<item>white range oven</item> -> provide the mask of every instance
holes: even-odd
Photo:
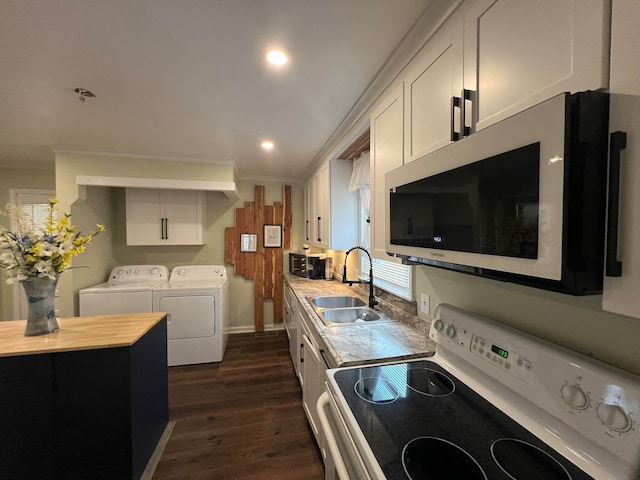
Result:
[[[327,478],[391,480],[401,479],[532,480],[638,480],[640,473],[640,377],[450,305],[439,304],[429,335],[437,344],[435,356],[411,361],[327,370],[327,390],[318,402],[329,454]]]

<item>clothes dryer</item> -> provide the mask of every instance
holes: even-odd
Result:
[[[228,301],[229,291],[226,267],[218,265],[186,265],[173,268],[168,282],[155,287],[152,294],[154,311],[167,313],[168,339],[168,365],[172,366],[216,362],[222,361],[228,340]]]
[[[169,271],[167,267],[162,265],[125,265],[113,268],[107,282],[79,290],[79,316],[88,316],[152,312],[152,287],[168,281]]]

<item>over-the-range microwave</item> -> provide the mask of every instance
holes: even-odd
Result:
[[[608,96],[602,91],[559,95],[386,174],[387,207],[386,230],[386,251],[408,263],[419,263],[575,295],[598,293],[602,291],[607,181]]]

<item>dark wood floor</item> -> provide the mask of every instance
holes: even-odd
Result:
[[[170,420],[177,421],[153,476],[154,480],[185,479],[194,480],[253,479],[311,480],[324,478],[323,467],[302,407],[300,387],[295,377],[288,349],[287,335],[283,331],[276,334],[255,335],[251,334],[231,335],[227,349],[222,363],[169,368]]]

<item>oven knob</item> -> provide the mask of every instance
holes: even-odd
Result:
[[[589,405],[589,399],[587,394],[577,385],[571,385],[567,384],[562,387],[561,391],[561,395],[564,401],[571,407],[580,410],[586,409]]]
[[[628,431],[632,428],[632,423],[631,419],[624,409],[617,405],[601,402],[597,408],[597,416],[603,423],[607,427],[617,432],[623,433]]]
[[[453,325],[449,325],[448,327],[447,325],[445,332],[446,336],[450,338],[454,338],[456,335],[456,329]]]
[[[433,323],[434,328],[437,332],[441,332],[444,326],[444,324],[441,319],[437,319],[436,321],[435,319],[434,325]]]

